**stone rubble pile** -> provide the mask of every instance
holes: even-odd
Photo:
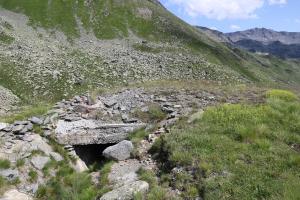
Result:
[[[89,95],[77,96],[69,100],[64,100],[56,104],[44,116],[34,117],[24,121],[17,121],[11,124],[4,123],[0,123],[0,139],[3,143],[0,148],[0,158],[9,160],[13,165],[8,169],[0,170],[0,175],[8,179],[18,178],[21,182],[17,187],[18,191],[28,194],[34,194],[40,185],[44,184],[48,180],[43,175],[42,169],[52,160],[59,162],[63,161],[63,157],[52,149],[47,138],[54,138],[57,142],[62,144],[67,151],[69,156],[77,160],[73,166],[79,173],[88,169],[86,165],[79,157],[74,149],[74,145],[100,145],[109,144],[113,145],[102,151],[105,157],[118,161],[113,167],[110,177],[110,181],[113,187],[112,191],[104,195],[101,199],[131,199],[134,193],[146,193],[149,188],[149,184],[139,180],[136,173],[140,167],[155,170],[157,167],[155,162],[148,153],[149,148],[160,135],[168,132],[169,127],[177,121],[181,116],[187,116],[192,112],[194,108],[203,108],[214,104],[219,97],[217,95],[202,91],[198,92],[165,90],[161,89],[147,90],[140,88],[122,90],[113,94],[103,94],[93,99]],[[130,134],[136,130],[143,128],[148,129],[152,128],[151,122],[140,117],[149,113],[151,109],[151,105],[158,105],[155,107],[165,113],[165,117],[157,125],[160,126],[136,147],[131,142],[126,140]],[[33,169],[37,172],[38,176],[37,180],[32,183],[28,181],[29,177],[28,172]],[[130,158],[135,147],[139,152],[139,160]],[[23,159],[25,163],[20,170],[16,165],[19,159]],[[42,130],[41,135],[34,133],[37,126]],[[55,175],[54,171],[51,175]]]
[[[45,184],[45,183],[49,177],[45,177],[42,171],[47,164],[53,160],[59,162],[64,160],[62,156],[58,153],[54,151],[52,147],[49,145],[49,141],[38,134],[34,133],[33,126],[38,122],[34,120],[28,120],[26,121],[18,121],[12,124],[8,124],[0,123],[0,159],[7,160],[11,163],[9,169],[0,169],[0,175],[10,181],[18,181],[19,183],[17,186],[18,191],[24,193],[31,194],[31,195],[35,193],[40,185]],[[34,171],[38,174],[36,180],[31,181],[29,173],[30,171]],[[24,163],[20,166],[18,166],[20,162]]]

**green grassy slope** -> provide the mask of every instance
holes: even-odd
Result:
[[[222,105],[210,108],[198,119],[191,124],[184,120],[173,128],[168,135],[157,142],[153,149],[161,160],[165,171],[164,180],[174,187],[182,191],[182,196],[186,199],[193,199],[200,195],[205,199],[278,199],[295,200],[300,198],[299,188],[300,178],[300,162],[299,147],[300,137],[299,133],[300,127],[300,104],[297,96],[289,92],[278,90],[274,90],[267,93],[267,103],[259,105],[248,105],[244,104],[234,105]],[[182,168],[176,175],[170,171],[173,167]]]
[[[116,38],[123,39],[129,37],[133,34],[143,39],[157,43],[162,43],[179,44],[185,48],[186,52],[196,57],[203,57],[209,63],[213,65],[209,66],[213,72],[214,64],[220,65],[225,71],[237,71],[245,80],[256,83],[276,85],[281,84],[285,85],[292,84],[297,85],[300,81],[300,74],[299,63],[296,62],[284,61],[274,58],[266,58],[244,52],[214,41],[204,34],[176,17],[159,4],[152,1],[144,0],[125,0],[121,1],[117,0],[95,0],[91,1],[79,0],[0,0],[0,6],[5,9],[24,14],[29,18],[29,25],[35,27],[43,27],[51,32],[56,31],[60,31],[66,35],[69,41],[73,41],[80,37],[80,28],[92,33],[99,39],[107,40]],[[17,76],[13,69],[18,67],[8,67],[8,65],[13,65],[9,60],[1,59],[0,67],[2,71],[12,74],[12,76],[0,75],[0,84],[13,90],[19,96],[25,99],[32,95],[25,82],[20,81],[19,85],[10,85],[10,79],[23,79]],[[88,80],[89,83],[83,86],[71,88],[69,93],[66,81],[70,75],[66,73],[60,82],[53,82],[49,80],[50,84],[48,84],[49,94],[56,100],[60,99],[65,93],[73,94],[87,90],[89,86],[95,86],[92,80]],[[107,81],[102,78],[100,72],[90,73],[96,66],[90,65],[86,67],[84,62],[85,69],[89,68],[88,73],[93,79]],[[3,46],[11,44],[14,40],[5,34],[0,37]],[[182,67],[188,69],[189,67],[196,68],[201,70],[203,66],[198,66],[188,62]],[[156,54],[160,52],[153,49],[149,52]],[[181,53],[176,51],[174,54]]]
[[[197,52],[206,55],[207,59],[213,63],[217,63],[223,65],[227,65],[240,73],[250,80],[257,80],[252,72],[247,68],[241,67],[241,60],[221,44],[214,42],[205,35],[200,33],[193,27],[185,23],[167,11],[161,6],[155,3],[145,0],[132,1],[128,0],[123,1],[109,0],[102,1],[98,0],[92,1],[88,4],[83,0],[70,0],[66,1],[58,0],[48,1],[28,0],[24,1],[14,0],[0,0],[0,4],[3,8],[23,13],[29,17],[31,25],[36,27],[40,26],[50,30],[53,29],[61,31],[66,34],[69,39],[80,37],[78,22],[82,22],[82,26],[88,31],[92,31],[98,39],[108,39],[128,37],[129,33],[131,32],[138,36],[149,40],[166,42],[173,41],[180,41]]]
[[[58,0],[49,1],[29,0],[22,1],[16,0],[0,0],[0,4],[3,8],[14,11],[23,13],[29,17],[31,26],[41,26],[50,29],[56,29],[61,31],[66,34],[69,38],[78,37],[79,35],[78,23],[77,19],[81,21],[83,26],[86,30],[93,31],[99,39],[110,39],[118,37],[125,37],[129,35],[129,31],[131,31],[138,36],[150,39],[170,39],[170,36],[181,37],[188,34],[190,35],[192,28],[187,26],[165,10],[164,8],[157,4],[146,0],[140,0],[134,1],[126,0],[122,1],[110,0],[98,0],[88,2],[84,0],[66,0],[68,1]],[[169,23],[171,21],[174,23]]]

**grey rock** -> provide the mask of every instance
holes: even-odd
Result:
[[[36,183],[34,184],[25,185],[27,186],[23,189],[27,190],[25,191],[32,194],[35,194],[37,191],[39,187],[39,183]]]
[[[133,159],[129,159],[131,160],[121,161],[114,163],[108,176],[108,181],[114,185],[114,188],[117,188],[130,183],[138,180],[138,176],[137,173],[139,169],[140,169],[142,165],[139,160]]]
[[[29,123],[28,121],[16,121],[15,120],[14,125],[25,125]]]
[[[86,101],[87,105],[91,105],[95,104],[95,103],[91,96],[89,95],[88,94],[87,99]]]
[[[64,117],[65,121],[68,121],[69,122],[81,120],[83,118],[76,116],[68,116]]]
[[[30,118],[32,119],[28,119],[32,122],[31,123],[39,125],[42,125],[43,124],[43,120],[39,118],[35,117]]]
[[[50,155],[51,156],[52,156],[55,161],[59,162],[63,160],[63,157],[59,154],[55,152],[51,152]]]
[[[11,189],[11,190],[6,191],[1,199],[2,200],[33,200],[33,198],[26,194],[20,192],[15,189]]]
[[[115,145],[111,146],[107,148],[103,151],[103,155],[107,158],[113,159],[116,160],[125,160],[131,157],[130,156],[130,155],[134,148],[132,142],[130,141],[125,140]]]
[[[2,129],[2,131],[8,132],[12,131],[13,126],[12,125],[8,125],[8,126]]]
[[[10,125],[6,123],[0,123],[0,130],[2,130],[8,127]]]
[[[98,170],[97,172],[93,172],[90,174],[92,183],[95,185],[98,185],[99,184],[100,176],[101,178],[100,173]]]
[[[117,101],[113,100],[107,100],[109,101],[105,101],[104,104],[106,107],[110,108],[117,104]]]
[[[97,144],[102,144],[117,143],[127,138],[130,133],[144,126],[144,124],[104,124],[98,121],[94,120],[90,120],[82,119],[82,120],[71,122],[67,122],[62,120],[58,121],[57,126],[55,130],[55,136],[57,140],[60,144],[69,145],[76,145]]]
[[[31,160],[32,165],[37,169],[40,170],[42,170],[45,166],[50,160],[50,158],[49,157],[41,156],[37,155],[39,156],[34,156]]]
[[[50,117],[49,116],[45,118],[43,122],[43,125],[46,125],[50,123],[51,121],[50,122]]]
[[[80,158],[76,159],[76,163],[73,165],[73,169],[74,168],[76,172],[80,173],[88,171],[89,169],[85,163],[80,159],[78,159]]]
[[[129,184],[123,186],[119,188],[112,190],[112,191],[105,194],[99,199],[102,200],[131,200],[133,199],[135,194],[139,193],[143,195],[144,195],[148,192],[149,188],[149,184],[147,182],[141,181],[136,181]]]
[[[175,109],[169,106],[164,106],[162,107],[162,111],[163,111],[167,113],[172,113],[176,111]]]
[[[130,117],[126,114],[123,114],[122,117],[122,121],[125,123],[137,123],[138,121],[138,119],[134,118],[128,118]]]
[[[4,170],[0,170],[0,176],[4,177],[5,178],[10,181],[11,181],[19,177],[19,173],[18,170],[6,169]]]
[[[18,132],[21,134],[25,134],[25,133],[30,131],[33,130],[33,125],[34,124],[30,123],[26,125],[25,125],[23,129],[20,131]]]
[[[20,125],[22,124],[13,126],[12,131],[14,133],[19,133],[24,129],[25,125]]]

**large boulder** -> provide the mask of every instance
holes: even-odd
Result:
[[[100,199],[101,200],[130,200],[134,199],[135,194],[139,193],[143,195],[144,195],[148,192],[149,188],[149,184],[147,182],[141,181],[136,181],[129,184],[123,186],[119,188],[113,190],[103,195]]]
[[[94,120],[89,120],[81,119],[83,120],[74,121],[70,122],[61,120],[57,122],[57,127],[55,131],[57,141],[61,144],[70,145],[77,145],[98,144],[102,144],[117,143],[127,138],[130,133],[144,126],[144,124],[104,124],[98,121]]]
[[[39,118],[35,117],[33,117],[30,119],[31,123],[39,125],[42,125],[43,124],[43,120]]]
[[[120,161],[122,160],[126,160],[126,159],[130,158],[130,155],[134,148],[132,142],[130,141],[125,140],[115,145],[111,146],[107,148],[103,151],[103,155],[107,158]]]

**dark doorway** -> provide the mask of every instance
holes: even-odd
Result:
[[[103,151],[108,147],[113,145],[115,144],[92,144],[90,145],[75,145],[73,146],[76,153],[80,158],[81,160],[85,162],[87,166],[96,165],[100,165],[105,161],[105,157],[102,154]]]

